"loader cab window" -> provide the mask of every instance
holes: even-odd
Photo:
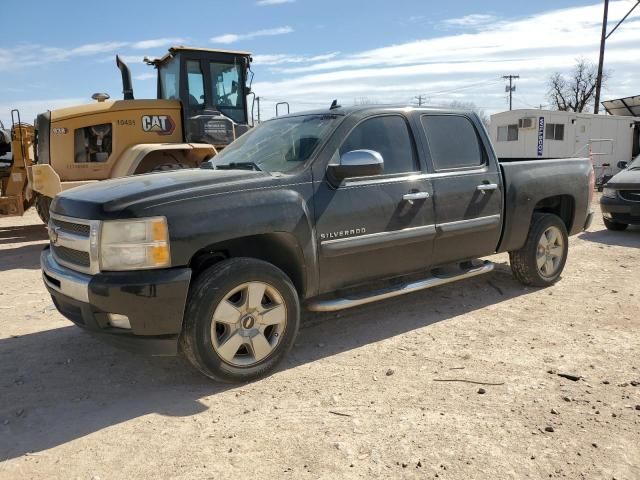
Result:
[[[162,65],[159,69],[160,90],[162,99],[175,100],[179,98],[180,68],[179,70],[180,62],[179,58],[174,58]]]
[[[240,65],[226,63],[212,62],[209,64],[211,81],[211,96],[213,105],[217,110],[239,123],[246,123],[244,108],[245,99],[242,87],[242,73]]]
[[[190,107],[203,107],[205,102],[204,79],[203,73],[199,61],[195,60],[190,60],[186,62],[188,95],[188,102]]]

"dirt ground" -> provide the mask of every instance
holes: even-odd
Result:
[[[149,358],[121,351],[87,335],[57,313],[42,284],[38,262],[47,234],[33,211],[23,218],[0,219],[0,479],[83,479],[368,478],[599,478],[640,479],[640,256],[640,227],[624,232],[606,232],[599,216],[589,231],[571,238],[569,258],[563,278],[556,286],[542,290],[522,288],[510,275],[506,255],[495,256],[497,270],[484,276],[332,315],[304,314],[304,326],[288,361],[272,376],[248,385],[233,386],[211,383],[178,358]],[[499,384],[494,386],[436,380],[461,379]],[[575,382],[556,375],[566,372],[584,377]]]

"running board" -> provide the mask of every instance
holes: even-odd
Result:
[[[454,273],[443,275],[434,275],[426,279],[414,281],[396,286],[390,289],[379,290],[375,292],[370,292],[366,295],[355,295],[351,296],[335,297],[328,299],[315,299],[310,301],[307,305],[307,309],[312,311],[319,312],[335,311],[354,307],[426,289],[487,273],[493,270],[495,265],[489,261],[484,261],[481,266],[462,270],[462,273]]]

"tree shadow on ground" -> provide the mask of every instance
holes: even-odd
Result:
[[[74,326],[70,326],[0,340],[0,461],[49,449],[111,426],[152,413],[169,416],[187,417],[207,410],[218,393],[238,387],[212,382],[193,370],[179,357],[147,357],[126,352],[103,343]],[[318,314],[303,313],[303,324],[296,345],[278,371],[283,371],[447,320],[531,292],[513,280],[506,265],[497,265],[496,270],[490,274],[364,306],[339,312]],[[253,384],[241,386],[244,390],[253,389]]]

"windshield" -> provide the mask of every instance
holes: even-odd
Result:
[[[318,147],[338,125],[340,117],[336,115],[324,114],[289,117],[271,120],[262,124],[246,133],[227,147],[210,162],[217,168],[227,168],[237,165],[253,165],[255,169],[270,172],[288,172],[298,167],[308,160]]]

